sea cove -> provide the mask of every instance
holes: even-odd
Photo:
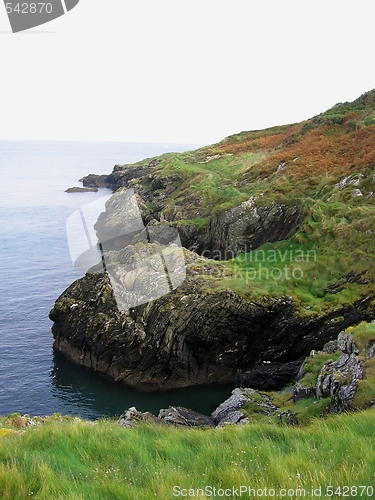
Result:
[[[0,161],[3,180],[1,184],[0,252],[3,270],[0,285],[0,415],[16,412],[33,415],[48,415],[57,412],[91,418],[98,418],[104,415],[120,415],[127,407],[136,405],[140,410],[157,412],[162,406],[185,404],[207,414],[230,394],[230,388],[189,391],[149,396],[110,383],[68,362],[52,350],[51,321],[47,318],[56,298],[69,284],[81,275],[74,270],[70,257],[65,226],[67,218],[74,210],[108,193],[107,189],[100,189],[98,193],[64,193],[68,187],[81,184],[77,181],[89,171],[104,172],[120,162],[130,162],[164,152],[166,145],[106,143],[0,141]],[[183,150],[194,146],[170,145],[170,149]]]

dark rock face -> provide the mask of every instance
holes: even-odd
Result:
[[[242,387],[255,387],[259,390],[279,390],[286,386],[290,381],[296,379],[300,369],[303,359],[302,358],[289,362],[269,362],[258,365],[248,371],[241,373],[237,376],[236,384]]]
[[[160,390],[201,384],[230,382],[264,362],[292,362],[308,355],[311,349],[321,349],[326,342],[335,338],[340,330],[369,316],[369,301],[363,301],[350,307],[337,310],[328,316],[311,319],[296,317],[293,300],[289,297],[258,302],[248,302],[232,291],[220,291],[202,279],[189,277],[189,264],[188,279],[174,291],[157,299],[124,312],[118,311],[107,273],[89,273],[83,278],[73,283],[57,300],[50,314],[53,324],[54,347],[75,362],[103,374],[112,379],[146,391]],[[266,385],[263,378],[261,385],[264,390]]]
[[[273,242],[288,238],[296,231],[302,221],[303,217],[301,210],[297,207],[289,207],[275,203],[268,207],[257,207],[255,196],[237,206],[216,216],[210,217],[208,227],[202,228],[197,228],[193,225],[177,224],[183,246],[205,257],[220,260],[227,260],[235,257],[244,252],[249,252],[267,242]]]
[[[78,180],[82,182],[84,187],[108,188],[112,187],[108,181],[108,174],[90,174]]]
[[[107,180],[108,175],[106,174],[99,175],[95,174],[88,174],[90,175],[84,177],[79,181],[82,182],[84,187],[93,188],[97,188],[110,187],[110,185],[108,181]]]
[[[210,239],[208,247],[212,252],[205,253],[205,257],[216,258],[220,260],[225,260],[236,256],[243,252],[248,252],[260,246],[266,242],[273,242],[288,238],[293,233],[294,233],[302,221],[302,212],[296,207],[289,207],[275,203],[268,207],[258,207],[254,196],[238,206],[221,214],[216,218],[211,218],[209,229]]]

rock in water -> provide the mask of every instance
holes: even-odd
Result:
[[[98,190],[98,188],[92,187],[93,188],[85,187],[73,187],[65,190],[65,192],[69,193],[73,193],[90,192],[97,192]]]

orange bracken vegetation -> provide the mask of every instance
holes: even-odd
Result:
[[[375,125],[363,126],[351,131],[346,124],[350,120],[346,119],[344,124],[335,126],[329,125],[316,126],[309,129],[304,129],[311,121],[304,122],[296,125],[286,127],[280,131],[272,133],[272,128],[268,136],[261,133],[244,134],[243,138],[218,144],[218,149],[224,154],[262,151],[267,152],[267,156],[258,166],[264,167],[264,173],[269,174],[275,172],[280,163],[286,163],[282,174],[288,177],[297,179],[309,177],[319,177],[325,174],[335,175],[348,175],[375,165]]]

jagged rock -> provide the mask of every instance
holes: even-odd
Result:
[[[360,189],[355,189],[353,190],[352,190],[351,194],[352,198],[358,197],[362,197],[363,195],[363,194]]]
[[[330,341],[324,345],[323,349],[321,350],[329,354],[332,354],[338,350],[339,350],[338,346],[338,342],[336,338],[335,340]]]
[[[118,422],[119,425],[125,428],[133,428],[137,426],[139,422],[148,422],[161,423],[157,418],[149,412],[142,412],[138,411],[135,407],[131,407],[122,414],[119,419]]]
[[[220,260],[227,260],[236,256],[243,252],[248,252],[267,242],[273,242],[285,239],[296,231],[303,218],[299,207],[289,207],[275,203],[267,207],[257,206],[257,197],[251,197],[250,199],[231,209],[210,218],[208,228],[200,229],[193,226],[178,225],[182,243],[185,247],[209,258]]]
[[[357,355],[353,353],[351,354],[343,353],[337,361],[330,360],[325,363],[319,373],[316,390],[316,394],[317,398],[321,398],[330,397],[331,399],[329,406],[329,410],[336,413],[342,411],[347,410],[351,407],[356,391],[358,382],[362,377],[362,371],[359,359]]]
[[[239,411],[246,403],[251,403],[255,406],[252,411],[256,413],[270,416],[276,412],[277,408],[266,394],[263,394],[251,388],[237,388],[232,391],[232,395],[225,401],[211,414],[211,418],[217,425],[221,426],[227,424],[244,424],[249,422],[245,412]]]
[[[244,404],[252,401],[248,394],[253,394],[257,393],[251,389],[243,389],[237,388],[232,391],[232,396],[222,403],[215,410],[211,415],[211,419],[217,424],[222,425],[225,423],[235,423],[237,424],[240,420],[245,418],[245,414],[238,411]]]
[[[375,356],[375,342],[369,349],[367,355],[366,354],[366,359],[370,359]]]
[[[192,410],[182,407],[170,407],[167,409],[161,409],[157,417],[149,412],[140,412],[135,407],[131,407],[121,415],[118,421],[119,425],[125,428],[134,428],[141,422],[155,423],[161,425],[171,425],[187,427],[197,427],[201,428],[210,427],[215,427],[214,422],[208,417]]]
[[[364,174],[360,173],[356,175],[351,175],[347,176],[344,178],[338,183],[337,183],[335,187],[339,189],[341,191],[347,187],[349,185],[359,186],[360,184],[364,179]],[[353,190],[356,191],[360,191],[358,190]]]
[[[354,341],[353,336],[345,331],[341,331],[336,339],[329,342],[324,346],[322,351],[331,354],[341,351],[342,353],[340,357],[337,361],[329,360],[323,365],[318,375],[316,387],[307,387],[298,382],[293,386],[293,399],[296,403],[299,399],[311,397],[322,398],[330,398],[330,402],[327,409],[332,412],[339,412],[351,408],[352,403],[356,392],[358,382],[362,377],[362,373],[361,364],[358,356],[359,350]],[[311,352],[310,357],[314,356],[315,352]]]
[[[211,219],[209,229],[211,241],[209,247],[215,252],[220,252],[222,256],[229,258],[258,247],[266,242],[272,242],[285,239],[293,232],[297,229],[302,220],[302,215],[300,210],[296,207],[289,207],[275,203],[268,207],[258,207],[254,196],[249,199],[238,206],[221,214],[217,217]],[[207,255],[207,256],[224,260],[224,258],[213,255]]]
[[[182,407],[174,407],[172,406],[167,409],[161,409],[158,415],[158,419],[170,424],[187,427],[215,427],[215,425],[211,418],[189,409]]]
[[[278,419],[286,423],[294,425],[298,423],[297,416],[288,410],[282,411],[274,404],[268,395],[255,390],[251,388],[237,388],[232,391],[232,395],[217,408],[211,415],[211,419],[219,426],[223,426],[229,424],[241,425],[249,423],[249,416],[252,414],[263,415],[268,417],[277,416]],[[241,410],[246,404],[246,409]]]
[[[277,415],[278,419],[282,422],[293,426],[300,424],[299,423],[297,415],[289,410],[284,410],[286,411],[279,412]]]
[[[350,272],[342,276],[338,281],[333,284],[326,287],[323,293],[330,293],[334,294],[338,293],[344,289],[347,283],[352,283],[365,284],[369,281],[364,277],[369,271],[365,271],[355,274],[352,270]]]
[[[94,188],[98,188],[109,187],[109,183],[107,181],[108,174],[97,175],[99,174],[90,174],[80,179],[80,183],[81,181],[85,187]]]
[[[345,333],[344,331],[339,333],[337,340],[337,350],[341,350],[343,353],[348,354],[358,354],[359,350],[354,342],[353,336],[349,333]]]

